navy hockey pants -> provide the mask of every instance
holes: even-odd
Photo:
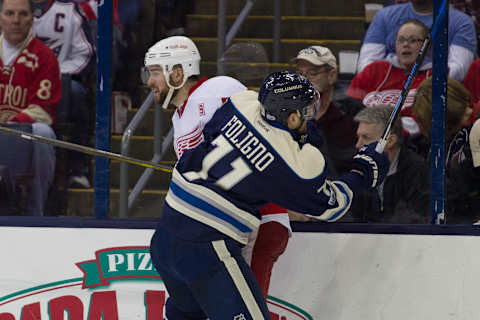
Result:
[[[237,242],[210,228],[217,239],[210,239],[206,242],[204,237],[197,237],[197,239],[182,239],[177,236],[181,232],[178,225],[172,225],[164,216],[169,214],[165,211],[151,242],[151,254],[152,260],[166,287],[169,295],[166,305],[166,315],[169,320],[206,319],[207,317],[211,320],[228,320],[271,319],[261,290],[251,270],[241,255],[241,245]],[[201,224],[183,215],[186,221]]]

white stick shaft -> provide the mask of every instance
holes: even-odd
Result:
[[[383,152],[387,142],[387,140],[383,138],[377,143],[375,150],[377,153],[381,153]]]

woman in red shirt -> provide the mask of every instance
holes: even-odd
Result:
[[[354,77],[347,92],[347,95],[362,102],[367,107],[371,107],[380,104],[385,104],[395,106],[397,101],[418,55],[420,49],[425,38],[429,34],[429,29],[420,20],[412,19],[405,22],[398,31],[396,42],[396,53],[390,55],[384,60],[375,61],[366,67]],[[414,100],[416,89],[423,80],[431,76],[432,68],[431,63],[425,63],[420,66],[417,76],[414,80],[401,111],[402,123],[403,129],[410,134],[414,134],[419,133],[418,126],[413,118],[411,110]]]

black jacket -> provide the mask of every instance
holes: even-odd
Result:
[[[472,224],[480,219],[480,168],[474,168],[471,153],[469,140],[470,126],[461,129],[452,140],[449,145],[447,152],[446,175],[446,204],[445,208],[447,224]]]
[[[429,182],[428,168],[424,159],[414,152],[407,148],[401,148],[398,160],[397,172],[391,176],[387,176],[384,182],[383,193],[383,203],[380,199],[377,189],[373,190],[365,191],[355,196],[350,212],[354,222],[404,223],[408,224],[429,223],[430,219],[430,213],[429,206],[430,202],[429,193],[430,189]]]

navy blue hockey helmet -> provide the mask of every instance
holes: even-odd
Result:
[[[288,116],[293,112],[299,111],[304,118],[308,120],[314,117],[315,110],[314,103],[316,91],[308,79],[295,73],[284,71],[269,74],[265,79],[259,91],[258,99],[262,104],[264,108],[264,117],[268,120],[276,122],[286,126]]]

